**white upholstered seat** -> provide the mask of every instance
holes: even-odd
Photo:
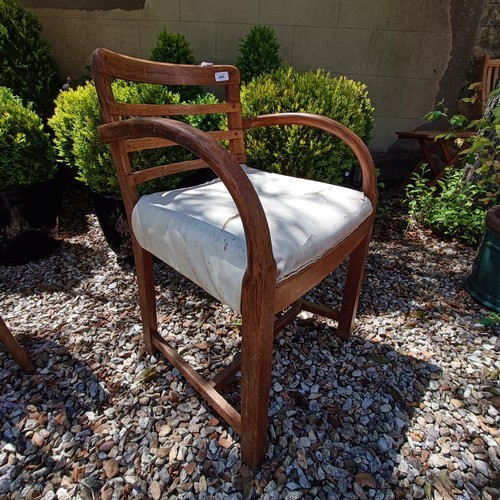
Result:
[[[242,281],[247,265],[246,248],[243,229],[235,204],[221,181],[217,179],[205,185],[142,196],[133,211],[132,221],[133,231],[141,246],[202,287],[210,294],[239,312]],[[270,229],[273,253],[277,266],[277,281],[283,280],[313,262],[355,230],[372,212],[372,204],[362,192],[333,185],[244,168],[262,203]]]

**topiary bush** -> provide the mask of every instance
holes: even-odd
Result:
[[[150,59],[159,62],[165,62],[177,64],[197,64],[191,46],[183,34],[174,33],[165,28],[157,37],[156,44],[151,51]],[[170,86],[172,92],[179,93],[184,100],[188,100],[195,99],[201,92],[200,87],[192,86]]]
[[[243,114],[247,116],[284,112],[308,112],[326,116],[338,121],[352,130],[367,143],[370,139],[374,121],[374,110],[367,95],[366,85],[343,77],[333,78],[325,71],[297,73],[290,66],[269,74],[261,75],[242,87]],[[340,183],[345,175],[357,162],[349,147],[337,139],[325,133],[308,127],[296,126],[257,128],[246,132],[246,142],[249,165],[259,169],[331,183]]]
[[[11,88],[15,94],[22,98],[26,105],[31,100],[34,104],[34,110],[44,118],[51,115],[54,107],[53,101],[57,94],[60,82],[58,77],[56,64],[45,40],[42,36],[42,25],[36,16],[24,8],[18,0],[0,0],[0,85]]]
[[[119,187],[108,146],[98,139],[97,126],[102,124],[102,120],[96,90],[92,81],[82,86],[63,92],[57,97],[54,115],[48,122],[54,133],[56,150],[61,161],[77,168],[77,179],[83,181],[93,192],[105,194],[119,194]],[[181,100],[180,95],[172,92],[165,87],[148,84],[132,84],[118,80],[112,83],[116,99],[123,102],[169,104],[179,104]],[[192,158],[192,154],[180,147],[170,147],[133,153],[132,158],[133,166],[137,170],[160,164],[177,162]],[[148,182],[138,186],[141,193],[176,188],[187,174],[179,174]],[[200,116],[187,116],[178,118],[206,130],[219,128],[221,118],[217,115],[205,118]],[[211,94],[196,97],[195,103],[217,103],[216,97]]]
[[[256,77],[266,73],[278,70],[282,65],[282,61],[279,54],[280,45],[276,38],[273,29],[265,26],[258,25],[251,28],[250,32],[240,41],[239,50],[239,54],[236,60],[236,66],[239,68],[241,76],[243,82],[248,82]]]
[[[0,87],[0,190],[4,191],[27,186],[46,181],[52,178],[56,171],[56,164],[51,141],[49,136],[43,129],[42,119],[32,110],[31,105],[25,106],[22,100],[13,94],[11,90],[5,87]]]

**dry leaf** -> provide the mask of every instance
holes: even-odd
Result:
[[[224,437],[219,438],[218,442],[219,446],[223,447],[223,448],[227,449],[232,446],[234,442],[232,438],[229,436],[226,438],[222,438]]]
[[[71,478],[73,482],[78,482],[82,480],[85,477],[86,473],[86,467],[84,466],[82,467],[74,467],[71,472]]]
[[[455,500],[455,494],[460,492],[459,490],[455,489],[453,484],[449,478],[446,472],[442,472],[437,474],[433,475],[432,480],[435,488],[443,498],[443,500]]]
[[[196,463],[192,462],[188,464],[187,464],[185,468],[185,471],[187,475],[190,475],[195,471],[196,467]]]
[[[375,489],[377,486],[375,479],[370,473],[365,472],[361,472],[357,474],[356,473],[355,480],[361,487],[367,487]]]
[[[68,421],[67,420],[67,416],[65,411],[63,411],[55,416],[54,420],[57,425],[61,425],[61,426],[65,425]]]
[[[302,469],[307,470],[308,466],[306,457],[304,453],[302,451],[298,450],[297,453],[297,461],[299,465]]]
[[[41,447],[45,444],[45,440],[44,439],[39,433],[35,432],[31,438],[33,443],[34,444],[39,447]]]

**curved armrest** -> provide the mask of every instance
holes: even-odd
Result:
[[[287,125],[303,125],[313,127],[327,132],[337,137],[349,146],[355,155],[359,163],[362,175],[362,189],[372,204],[374,211],[378,200],[376,171],[371,154],[362,140],[350,129],[336,121],[326,117],[318,115],[305,113],[278,113],[242,119],[244,129],[255,128],[264,126]]]
[[[215,173],[225,185],[234,201],[241,217],[246,240],[248,264],[247,273],[254,276],[263,274],[272,279],[276,272],[276,266],[273,255],[269,229],[266,217],[260,201],[251,183],[236,159],[218,142],[203,131],[177,120],[150,117],[152,118],[133,118],[98,126],[99,137],[103,141],[109,143],[130,139],[157,137],[169,140],[187,149],[204,161]]]

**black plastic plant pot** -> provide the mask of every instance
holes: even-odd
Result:
[[[90,191],[92,202],[101,228],[107,243],[119,260],[133,263],[133,253],[131,239],[123,201],[120,196],[112,195],[106,195]]]
[[[62,202],[62,191],[58,179],[15,190],[0,191],[0,265],[9,266],[22,264],[39,259],[55,251],[60,243],[53,237],[57,234],[58,220]]]
[[[484,235],[474,261],[472,269],[465,282],[465,286],[469,293],[478,301],[494,311],[500,312],[500,204],[488,210],[486,218],[486,226]]]

